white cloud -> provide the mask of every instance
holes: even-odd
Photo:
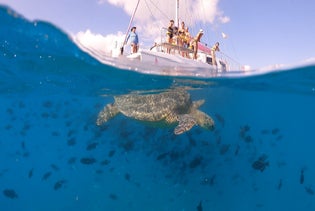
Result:
[[[310,57],[312,58],[308,58],[304,61],[302,62],[305,63],[315,64],[315,57]]]
[[[224,24],[230,22],[230,18],[226,16],[220,16],[219,18],[220,22]]]
[[[83,48],[84,50],[93,51],[97,51],[102,52],[106,54],[111,54],[112,49],[116,47],[117,44],[118,48],[120,47],[123,41],[125,36],[122,32],[118,32],[117,34],[109,34],[105,36],[104,36],[100,34],[95,34],[89,30],[84,31],[86,32],[80,32],[72,36],[75,43],[77,43],[79,47]]]

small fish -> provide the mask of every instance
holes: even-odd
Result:
[[[103,174],[103,170],[99,169],[94,172],[97,174]]]
[[[50,101],[46,101],[42,103],[42,106],[46,108],[51,108],[53,105],[54,104]]]
[[[127,173],[125,175],[125,179],[128,181],[130,181],[131,176],[129,175],[131,174]]]
[[[189,164],[189,166],[192,170],[193,169],[199,166],[200,165],[201,165],[203,158],[199,156],[198,156],[192,160]]]
[[[300,184],[303,184],[304,182],[304,170],[302,169],[300,173]]]
[[[75,131],[73,130],[69,130],[67,134],[68,137],[70,137],[75,134]]]
[[[26,106],[24,102],[20,101],[19,104],[19,108],[25,108]]]
[[[216,141],[215,141],[217,145],[220,145],[222,141],[222,137],[220,135],[216,137]]]
[[[203,210],[202,206],[202,202],[201,200],[196,208],[197,208],[197,211],[202,211]]]
[[[225,119],[219,114],[215,114],[215,116],[220,123],[221,123],[222,127],[226,126],[225,125]]]
[[[223,155],[227,152],[228,152],[229,148],[230,148],[230,144],[225,144],[221,146],[220,150],[220,154]]]
[[[305,191],[309,194],[312,195],[314,195],[314,191],[312,187],[305,187]]]
[[[236,157],[239,153],[240,147],[241,146],[237,145],[235,150],[234,154]]]
[[[253,140],[252,136],[248,135],[244,137],[244,141],[247,143],[249,143],[253,142]]]
[[[7,113],[11,115],[15,113],[14,112],[13,109],[9,108],[6,110]]]
[[[278,184],[277,188],[279,191],[282,187],[282,179],[280,179]]]
[[[21,143],[21,147],[24,151],[26,149],[25,142],[23,140]]]
[[[100,164],[104,166],[104,165],[108,165],[110,162],[111,161],[106,159],[104,160],[100,163]]]
[[[53,164],[51,164],[51,168],[55,171],[59,171],[59,167],[57,165]]]
[[[169,154],[169,152],[165,152],[167,153],[163,153],[157,156],[156,160],[161,160],[166,158]]]
[[[80,162],[83,164],[90,165],[95,163],[96,161],[96,159],[95,158],[91,158],[85,157],[87,158],[81,158]]]
[[[31,168],[28,174],[28,178],[31,178],[33,175],[33,169],[34,171],[33,167],[32,170]]]
[[[245,134],[250,130],[250,126],[246,125],[244,127],[243,125],[240,129],[240,132],[239,133],[241,138],[243,138],[247,135]]]
[[[277,142],[278,141],[283,139],[283,137],[284,136],[280,135],[276,137]]]
[[[278,128],[276,128],[274,129],[270,132],[274,135],[278,134],[280,131],[280,129]]]
[[[269,166],[269,162],[267,160],[267,155],[264,154],[260,156],[256,161],[252,163],[252,168],[254,168],[256,170],[261,170],[259,171],[263,172],[267,166]]]
[[[60,136],[60,132],[56,131],[52,131],[51,134],[51,135],[56,137]]]
[[[109,195],[109,198],[113,200],[117,200],[118,199],[117,195],[112,193],[112,194]]]
[[[76,143],[76,139],[75,138],[71,138],[67,141],[67,145],[70,146],[74,146]]]
[[[24,152],[23,155],[23,157],[29,157],[30,153],[28,152]]]
[[[54,186],[54,190],[58,190],[59,189],[66,183],[66,180],[60,180],[56,182]]]
[[[112,151],[109,151],[108,155],[109,157],[113,157],[115,153],[115,150],[110,150]]]
[[[91,150],[95,149],[97,147],[98,143],[96,142],[92,143],[91,143],[87,145],[86,150],[90,151]]]
[[[51,176],[52,172],[48,171],[50,172],[46,172],[42,177],[42,180],[46,180]]]
[[[215,174],[211,177],[210,182],[210,186],[213,186],[215,183],[216,175]]]
[[[16,190],[10,189],[7,189],[3,190],[4,197],[5,196],[12,199],[18,198],[18,196],[16,192],[14,191]]]

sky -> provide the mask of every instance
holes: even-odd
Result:
[[[243,0],[180,0],[180,21],[185,21],[189,27],[191,34],[196,34],[201,28],[206,32],[201,40],[211,46],[219,40],[221,52],[243,65],[248,65],[253,69],[300,65],[310,62],[315,64],[315,29],[314,25],[315,15],[313,11],[315,7],[315,1],[309,0],[267,0],[263,1]],[[30,20],[42,20],[47,21],[55,25],[84,44],[95,46],[99,48],[111,48],[117,40],[123,39],[127,31],[130,19],[138,0],[0,0],[0,4],[8,6]],[[169,19],[175,19],[175,1],[169,0],[141,0],[132,25],[137,26],[137,30],[140,40],[140,45],[147,46],[154,43],[161,33],[159,28],[167,27]],[[226,39],[222,37],[222,32],[227,35]]]

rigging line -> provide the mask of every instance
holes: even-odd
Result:
[[[150,8],[146,0],[145,0],[145,4],[147,8],[151,15],[151,17],[155,17],[154,16],[151,9]]]
[[[236,51],[232,40],[231,39],[231,43],[230,41],[233,51],[233,52],[237,60],[239,60],[239,58]]]
[[[151,4],[163,15],[165,19],[169,19],[169,17],[165,14],[167,13],[165,13],[160,9],[159,8],[154,2],[151,1],[153,0],[150,0]]]
[[[241,63],[238,61],[229,56],[221,51],[220,50],[220,54],[221,54],[226,57],[232,61],[236,63],[240,66],[241,66]]]

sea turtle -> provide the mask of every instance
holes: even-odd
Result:
[[[204,128],[211,130],[214,128],[214,122],[212,118],[205,113],[197,109],[206,101],[204,100],[192,101],[189,93],[183,89],[173,89],[168,91],[156,94],[147,94],[143,95],[137,94],[131,94],[116,96],[114,96],[115,102],[107,105],[99,112],[96,124],[101,125],[118,114],[121,113],[128,117],[142,121],[156,123],[162,123],[167,125],[178,124],[175,128],[174,133],[177,135],[181,134],[191,129],[194,125],[198,125]]]

